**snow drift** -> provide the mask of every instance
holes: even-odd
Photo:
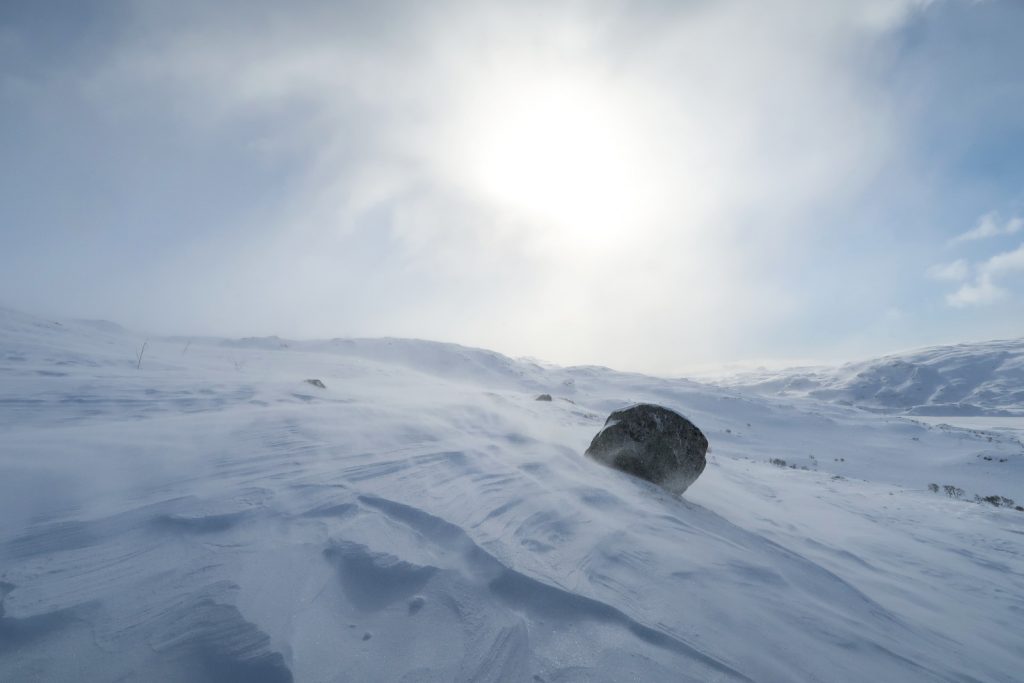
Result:
[[[1024,450],[1014,433],[940,428],[806,399],[756,397],[730,389],[588,368],[553,368],[464,347],[406,340],[150,340],[139,369],[134,355],[144,339],[114,326],[44,320],[0,310],[0,680],[279,681],[1013,681],[1024,668],[1018,633],[1024,608],[1023,513],[944,498],[925,489],[930,481],[1023,499]],[[610,410],[639,401],[661,403],[691,416],[712,442],[707,469],[683,498],[583,458],[583,451]],[[310,376],[324,380],[325,390],[304,383]],[[537,392],[551,393],[553,402],[535,402]]]

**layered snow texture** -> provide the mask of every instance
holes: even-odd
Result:
[[[1017,681],[1024,668],[1019,629],[1024,621],[1024,512],[953,500],[925,490],[929,481],[1024,500],[1024,450],[1016,432],[937,427],[801,398],[766,398],[684,381],[616,373],[606,369],[549,367],[463,347],[406,340],[280,340],[150,339],[138,369],[136,354],[144,339],[108,323],[53,322],[0,310],[0,681],[795,681]],[[609,412],[637,401],[664,404],[692,418],[711,440],[708,467],[683,498],[582,457]]]
[[[831,368],[826,367],[750,372],[723,379],[721,383],[743,390],[782,396],[806,396],[880,412],[927,416],[1024,416],[1024,339],[929,348]]]

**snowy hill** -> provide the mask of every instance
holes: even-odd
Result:
[[[851,405],[874,411],[927,416],[962,415],[1024,416],[1024,339],[928,348],[845,365],[838,368],[797,368],[785,370],[744,373],[722,380],[724,384],[749,391],[782,396],[804,396]]]
[[[1024,501],[1024,449],[1017,432],[938,427],[799,396],[759,396],[730,388],[587,368],[553,367],[453,345],[406,340],[150,339],[137,368],[141,337],[105,322],[51,322],[0,309],[0,680],[259,681],[1016,681],[1024,668],[1019,632],[1024,612],[1024,512],[931,493],[928,483],[960,487],[965,499],[992,494]],[[708,468],[682,499],[581,457],[609,411],[635,401],[659,402],[691,417],[712,442]],[[1000,370],[988,382],[1007,397],[1022,386]],[[556,397],[550,404],[533,400],[542,390]]]

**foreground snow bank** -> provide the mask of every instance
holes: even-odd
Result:
[[[92,323],[54,323],[0,311],[0,680],[420,681],[1017,680],[1024,666],[1018,634],[1024,608],[1023,513],[945,499],[925,490],[931,480],[1022,499],[1022,446],[1011,434],[935,427],[807,401],[758,398],[703,385],[583,368],[544,367],[483,351],[415,341],[150,340],[139,370],[133,353],[144,341],[116,327]],[[636,400],[663,403],[690,417],[712,441],[708,468],[683,500],[581,456],[609,411]],[[768,458],[784,459],[799,469],[770,466]],[[533,401],[540,390],[554,395],[551,403]],[[304,383],[309,376],[323,379],[326,390]]]

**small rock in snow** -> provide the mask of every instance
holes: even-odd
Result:
[[[422,609],[425,603],[425,598],[421,596],[417,595],[410,599],[408,605],[408,611],[409,615],[413,615]]]
[[[326,385],[319,379],[306,379],[305,382],[314,386],[318,388],[325,389]]]
[[[536,397],[535,401],[544,401],[548,402],[552,401],[552,396],[549,394],[541,394]]]

